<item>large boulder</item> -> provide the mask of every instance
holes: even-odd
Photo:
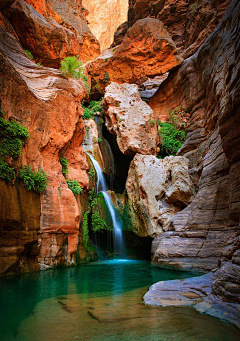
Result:
[[[59,68],[61,59],[67,56],[78,55],[80,59],[84,62],[91,60],[97,57],[100,52],[99,43],[93,35],[90,30],[85,19],[85,11],[82,7],[80,2],[78,6],[75,1],[53,1],[49,0],[45,1],[27,0],[29,1],[19,0],[13,4],[9,10],[5,12],[8,19],[11,23],[23,47],[31,52],[36,60],[46,66]]]
[[[15,161],[15,165],[18,169],[21,164],[32,166],[33,170],[43,169],[47,174],[48,183],[47,188],[40,196],[36,194],[29,194],[26,190],[16,187],[11,189],[11,199],[6,193],[7,189],[2,180],[0,195],[1,218],[1,228],[5,228],[2,237],[0,253],[1,274],[10,274],[62,264],[70,265],[76,263],[76,256],[79,239],[79,223],[82,213],[72,192],[68,187],[62,172],[59,156],[69,155],[69,148],[72,152],[72,156],[69,160],[70,178],[77,179],[85,189],[88,184],[88,177],[85,169],[81,170],[81,144],[83,140],[85,131],[82,116],[81,102],[87,93],[84,85],[81,81],[64,79],[59,71],[39,66],[30,61],[17,40],[0,26],[0,51],[1,109],[5,114],[6,119],[15,120],[29,129],[30,136],[19,159]],[[23,235],[19,237],[13,233],[8,234],[6,231],[22,231]],[[8,255],[5,245],[10,245],[12,252]],[[25,202],[30,207],[21,209]],[[31,265],[27,264],[26,258],[31,259]],[[6,212],[6,207],[11,207],[15,208]],[[77,167],[79,171],[72,172]],[[14,252],[14,257],[8,259]]]
[[[162,160],[152,156],[146,156],[137,154],[131,163],[126,184],[126,188],[128,197],[128,202],[132,217],[132,228],[135,233],[143,237],[149,236],[154,237],[171,228],[170,225],[175,214],[180,211],[190,203],[194,197],[194,188],[188,173],[188,167],[189,161],[183,157],[166,157]]]
[[[90,74],[93,80],[93,83],[105,87],[109,80],[121,83],[135,83],[147,76],[153,76],[160,75],[181,64],[183,59],[178,55],[175,45],[163,24],[163,23],[156,19],[147,18],[138,21],[128,30],[121,44],[113,50],[107,50],[96,59],[86,65],[87,70]]]
[[[119,84],[112,82],[107,87],[103,102],[103,106],[105,110],[106,126],[109,132],[116,135],[117,141],[119,148],[123,154],[133,155],[136,153],[156,155],[159,150],[158,143],[159,145],[159,138],[157,130],[157,126],[151,109],[145,102],[141,100],[137,85],[127,84],[128,83]]]
[[[130,28],[137,20],[148,17],[156,18],[162,21],[166,27],[178,50],[182,55],[185,58],[195,53],[208,36],[214,29],[220,21],[230,1],[231,0],[209,1],[162,0],[129,0],[128,24]]]

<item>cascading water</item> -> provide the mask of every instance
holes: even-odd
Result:
[[[102,171],[100,166],[96,160],[94,159],[92,155],[87,152],[88,156],[89,156],[97,174],[97,194],[101,192],[103,195],[107,206],[111,216],[113,227],[113,236],[114,252],[115,256],[117,253],[124,254],[124,246],[122,234],[122,225],[120,220],[117,216],[114,209],[111,199],[107,192],[107,187],[105,179]]]

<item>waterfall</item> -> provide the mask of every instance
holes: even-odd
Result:
[[[87,152],[86,152],[90,158],[93,165],[97,174],[97,194],[101,192],[103,195],[110,214],[111,216],[113,227],[113,237],[114,253],[116,256],[117,252],[123,254],[124,252],[124,247],[122,235],[122,225],[120,220],[116,215],[114,207],[111,201],[111,199],[107,192],[107,187],[105,179],[102,171],[100,166],[96,160],[94,159],[92,155]]]

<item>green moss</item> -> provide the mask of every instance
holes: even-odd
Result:
[[[97,232],[105,230],[112,230],[112,228],[108,226],[105,220],[101,217],[97,211],[95,211],[92,215],[92,228],[94,232]]]
[[[33,171],[31,167],[32,166],[25,165],[27,166],[22,166],[19,172],[19,176],[20,181],[22,181],[25,188],[26,186],[27,190],[32,190],[38,193],[42,192],[46,189],[47,185],[47,174],[43,172],[42,168],[37,172]]]
[[[88,249],[89,235],[88,222],[88,218],[90,211],[87,211],[84,213],[82,226],[83,232],[83,242],[86,249]]]
[[[69,161],[65,158],[64,157],[60,157],[62,158],[59,158],[59,160],[62,166],[62,174],[67,174],[69,173],[68,166]]]
[[[67,183],[70,190],[71,188],[71,192],[72,191],[74,195],[76,195],[80,194],[83,190],[80,186],[80,184],[75,180],[71,180],[67,179]]]
[[[94,169],[93,170],[92,166],[88,172],[89,175],[91,179],[93,179],[95,174]]]
[[[150,123],[154,125],[156,124],[156,121],[153,119],[152,120],[151,118]]]

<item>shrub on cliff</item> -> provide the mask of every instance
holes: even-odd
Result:
[[[76,195],[80,194],[83,190],[80,186],[80,184],[75,180],[71,180],[67,179],[67,183],[70,190],[72,191],[74,195]]]
[[[22,166],[19,172],[19,176],[20,181],[22,181],[25,188],[26,186],[27,190],[32,190],[38,193],[42,192],[46,189],[47,185],[47,174],[41,169],[37,172],[33,171],[31,167],[32,166],[25,165],[27,166]]]
[[[158,125],[160,126],[159,133],[161,137],[161,148],[159,157],[162,157],[172,155],[176,155],[177,151],[180,149],[184,142],[186,137],[186,132],[184,129],[184,125],[179,125],[179,117],[174,110],[173,113],[170,109],[169,114],[170,118],[169,116],[168,122],[162,122],[158,121]]]
[[[84,112],[83,119],[90,119],[94,117],[95,113],[99,112],[102,113],[102,107],[100,103],[101,103],[101,99],[100,101],[91,101],[87,107],[83,105]]]
[[[0,125],[0,178],[12,183],[15,178],[16,174],[16,169],[8,165],[9,160],[8,158],[7,163],[5,159],[8,157],[11,157],[15,159],[21,154],[23,145],[30,136],[29,132],[27,128],[14,121],[5,120],[2,116],[5,114],[1,110]]]
[[[64,157],[60,157],[59,160],[61,164],[62,168],[62,174],[67,174],[69,173],[68,166],[69,161],[65,158]]]

